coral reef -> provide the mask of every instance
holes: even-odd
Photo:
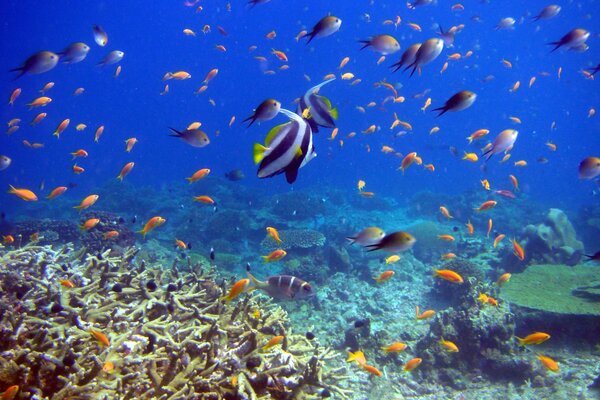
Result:
[[[581,259],[583,251],[583,244],[576,237],[575,231],[571,223],[564,212],[558,209],[551,208],[548,213],[544,222],[537,225],[527,225],[524,230],[522,245],[525,249],[526,259],[534,263],[540,263],[576,265]]]
[[[410,233],[415,237],[417,241],[413,249],[416,258],[425,262],[434,262],[439,261],[441,255],[454,249],[455,245],[441,240],[439,239],[438,235],[450,233],[444,230],[438,223],[432,221],[424,220],[407,227],[406,231]]]
[[[109,247],[116,250],[121,250],[127,247],[132,246],[135,242],[134,232],[126,225],[124,219],[113,213],[102,211],[91,211],[83,214],[80,219],[82,225],[86,220],[93,218],[97,218],[101,221],[92,229],[81,233],[81,242],[86,247],[89,252],[98,252]],[[111,239],[104,238],[104,234],[111,231],[117,231],[119,235]]]
[[[305,250],[309,249],[313,251],[317,247],[323,247],[326,241],[325,235],[317,231],[308,229],[299,230],[295,229],[293,230],[280,230],[279,235],[282,242],[278,244],[276,241],[269,236],[266,236],[261,243],[261,246],[267,250],[270,251],[280,248],[286,250]]]
[[[57,248],[29,245],[19,249],[0,252],[0,366],[0,387],[19,384],[21,397],[46,399],[85,398],[110,399],[154,398],[159,399],[288,399],[314,396],[323,390],[345,399],[349,392],[339,386],[344,377],[339,369],[330,369],[326,365],[335,354],[327,348],[318,347],[302,336],[294,335],[287,327],[287,312],[261,295],[247,295],[228,305],[222,300],[223,288],[215,282],[214,271],[206,265],[191,265],[188,272],[181,272],[176,264],[167,269],[149,265],[139,258],[138,249],[129,248],[119,257],[110,256],[110,249],[99,255],[90,255],[83,249],[76,251],[69,245]],[[281,345],[266,350],[262,346],[275,335],[285,336]]]
[[[14,235],[17,240],[19,234],[22,238],[22,245],[28,242],[30,236],[35,233],[39,233],[39,244],[51,244],[71,242],[78,242],[80,238],[80,233],[77,225],[72,222],[64,220],[44,219],[39,220],[32,220],[22,221],[15,224]]]

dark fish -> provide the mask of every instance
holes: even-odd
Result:
[[[17,79],[25,74],[38,74],[46,72],[54,68],[57,64],[59,59],[58,55],[52,52],[48,51],[41,51],[34,54],[27,59],[21,67],[15,68],[10,70],[11,72],[16,71],[20,72],[18,76],[14,79]]]
[[[444,47],[444,40],[437,38],[433,38],[427,40],[421,44],[415,55],[414,61],[405,68],[405,71],[411,68],[413,68],[410,74],[411,78],[415,71],[421,67],[435,60],[441,53]]]
[[[592,68],[585,70],[587,71],[593,76],[598,72],[600,71],[600,64],[598,64],[598,65]]]
[[[211,247],[210,252],[210,256],[209,254],[210,259],[214,261],[215,259],[215,251],[213,247]]]
[[[315,24],[312,30],[305,35],[308,39],[306,44],[309,44],[315,37],[320,38],[329,36],[333,34],[339,30],[341,26],[342,20],[334,16],[326,16],[320,20],[317,24]]]
[[[584,43],[590,37],[590,32],[584,29],[578,28],[572,30],[563,36],[560,40],[553,42],[548,43],[548,45],[556,46],[550,51],[553,52],[564,45],[568,48],[576,48]]]
[[[445,102],[444,106],[436,108],[431,111],[441,111],[437,116],[438,117],[444,114],[449,111],[461,111],[471,106],[475,102],[477,95],[472,92],[467,90],[463,90],[455,94],[449,99]]]
[[[93,34],[95,42],[100,46],[103,47],[107,44],[108,40],[108,36],[107,34],[102,27],[98,25],[94,25],[93,28]]]
[[[493,192],[503,197],[511,199],[515,199],[516,197],[515,195],[512,191],[508,190],[496,190]]]
[[[589,258],[588,259],[587,261],[594,261],[598,263],[600,263],[600,251],[598,251],[592,255],[584,255]]]
[[[455,39],[455,35],[454,31],[444,31],[440,23],[438,26],[439,30],[438,34],[443,41],[446,47],[453,47],[453,46]]]
[[[416,43],[408,47],[403,53],[399,61],[393,64],[392,64],[391,68],[394,68],[393,72],[395,72],[399,69],[404,66],[413,64],[416,58],[416,54],[421,46],[421,43]]]
[[[117,50],[113,50],[106,55],[103,60],[98,63],[101,66],[114,64],[119,62],[123,59],[124,55],[125,55],[123,51]]]
[[[255,289],[261,290],[274,298],[281,299],[297,300],[309,298],[315,296],[315,293],[311,285],[302,279],[288,275],[277,275],[268,277],[266,281],[258,281],[253,275],[248,272],[248,275],[252,282]]]
[[[257,173],[258,178],[263,178],[272,177],[285,172],[287,183],[293,183],[297,178],[298,170],[305,165],[316,156],[312,139],[312,132],[308,123],[298,115],[288,110],[280,109],[282,113],[289,117],[292,121],[278,126],[272,129],[266,137],[264,146],[257,143],[254,146],[254,159],[255,163],[260,163]]]
[[[228,180],[233,181],[238,181],[244,179],[245,177],[244,173],[239,169],[235,169],[226,173],[225,176]]]
[[[407,7],[410,9],[414,9],[418,7],[423,6],[429,5],[433,3],[433,0],[416,0],[412,2],[413,3],[407,2]]]
[[[60,55],[60,60],[64,63],[72,64],[80,62],[84,60],[91,48],[86,44],[81,42],[76,42],[71,44],[61,52],[56,54]]]
[[[399,252],[409,250],[414,244],[416,240],[413,236],[406,232],[398,231],[389,234],[383,237],[377,244],[369,245],[364,247],[369,248],[368,252],[379,250],[384,250],[390,252]]]
[[[134,215],[132,219],[132,223],[135,224],[137,221],[137,215]]]
[[[554,17],[559,14],[561,10],[561,6],[557,5],[549,5],[545,7],[539,12],[539,14],[532,18],[533,21],[537,21],[541,19],[549,19]]]
[[[179,138],[186,143],[194,147],[201,148],[207,146],[210,142],[208,136],[202,131],[198,129],[192,129],[194,130],[187,129],[183,131],[178,131],[173,128],[169,128],[174,132],[168,136]]]
[[[272,99],[265,100],[256,108],[251,116],[243,120],[242,123],[250,121],[247,127],[249,127],[256,121],[261,122],[270,120],[274,118],[279,112],[281,108],[281,104],[279,101]]]
[[[327,97],[318,95],[318,93],[321,87],[336,79],[332,78],[317,85],[309,89],[300,99],[298,106],[298,115],[303,115],[304,111],[308,109],[309,116],[305,119],[309,124],[313,132],[318,132],[318,125],[327,128],[335,128],[335,119],[339,118],[337,108],[333,108],[331,102]]]
[[[259,4],[264,4],[270,2],[270,0],[249,0],[247,4],[250,5],[251,8]]]

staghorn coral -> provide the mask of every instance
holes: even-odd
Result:
[[[314,346],[304,338],[287,330],[287,313],[261,295],[245,296],[227,305],[221,299],[223,292],[210,268],[199,264],[188,266],[189,271],[181,272],[176,264],[169,269],[158,268],[138,259],[139,249],[130,248],[118,257],[110,256],[110,249],[99,255],[90,255],[83,249],[75,252],[70,244],[55,250],[48,246],[29,245],[17,250],[0,252],[1,317],[0,322],[0,383],[2,387],[17,384],[21,387],[20,395],[38,399],[133,399],[285,399],[313,397],[322,388],[337,394],[338,398],[346,398],[348,392],[337,385],[344,378],[338,370],[329,370],[325,365],[333,355],[331,350]],[[263,351],[262,346],[274,335],[285,335],[283,345]],[[106,348],[89,334],[91,329],[105,333],[111,342]],[[58,282],[66,278],[76,286],[68,289]]]

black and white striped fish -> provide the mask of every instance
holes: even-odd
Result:
[[[258,178],[266,178],[285,173],[287,182],[292,184],[297,178],[298,170],[305,165],[316,156],[312,138],[312,132],[308,123],[298,115],[288,110],[282,109],[279,111],[292,119],[288,123],[277,126],[270,131],[266,137],[264,145],[256,143],[253,152],[255,164],[260,163],[257,173]]]
[[[309,89],[300,99],[298,106],[298,114],[303,115],[304,117],[306,111],[308,113],[308,117],[304,118],[308,121],[313,132],[318,132],[318,125],[327,128],[335,128],[335,120],[338,116],[337,108],[333,108],[331,102],[327,97],[318,95],[319,89],[323,86],[336,79],[332,78],[321,83]]]
[[[260,281],[248,272],[248,276],[254,286],[250,290],[256,289],[261,290],[274,298],[279,299],[298,300],[312,297],[316,294],[312,287],[308,282],[296,277],[288,275],[277,275],[268,277],[266,281]]]

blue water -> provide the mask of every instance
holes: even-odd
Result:
[[[339,187],[354,197],[358,178],[367,181],[366,190],[405,201],[420,190],[457,194],[470,190],[481,190],[479,179],[489,178],[493,189],[510,189],[509,174],[516,174],[530,200],[565,208],[597,202],[595,182],[577,179],[577,166],[582,158],[600,153],[600,117],[587,118],[588,108],[600,106],[599,82],[585,79],[579,71],[598,64],[598,5],[594,0],[562,4],[562,12],[550,21],[529,21],[547,2],[465,2],[465,12],[452,12],[447,1],[410,11],[398,1],[296,2],[277,0],[248,9],[244,1],[202,2],[202,12],[178,2],[142,2],[102,1],[80,3],[69,1],[3,1],[0,28],[0,92],[4,98],[0,119],[22,118],[21,128],[11,136],[0,134],[0,152],[14,159],[10,168],[0,173],[0,209],[27,216],[29,205],[4,192],[8,185],[30,188],[44,196],[56,185],[78,184],[65,194],[74,203],[115,177],[126,162],[137,163],[127,182],[160,189],[185,183],[183,178],[206,166],[217,176],[238,167],[248,176],[241,184],[273,193],[325,185]],[[262,140],[272,125],[285,122],[284,117],[246,129],[241,123],[263,99],[274,97],[286,108],[295,110],[294,100],[328,73],[338,73],[337,67],[345,55],[352,59],[344,69],[363,81],[357,87],[339,79],[322,90],[339,110],[339,137],[345,144],[327,140],[331,130],[322,129],[314,138],[318,156],[300,171],[299,179],[291,188],[282,176],[259,181],[251,155],[252,143]],[[389,67],[409,45],[435,36],[438,22],[445,28],[462,23],[466,26],[456,37],[454,48],[444,50],[437,60],[423,68],[421,76],[390,72]],[[496,156],[489,164],[487,173],[481,172],[482,161],[472,165],[453,156],[446,147],[477,152],[485,144],[467,147],[466,137],[479,128],[490,128],[489,140],[506,127],[518,129],[520,134],[509,162],[500,165]],[[8,72],[38,50],[59,51],[74,41],[83,41],[92,48],[86,60],[72,65],[59,65],[50,72],[13,79],[17,74]],[[308,46],[294,39],[298,32],[308,28],[330,12],[344,20],[340,31],[328,38],[316,39]],[[168,136],[168,126],[183,129],[193,121],[201,121],[212,142],[207,148],[196,149]],[[591,30],[588,52],[558,51],[551,53],[548,44],[577,26]],[[376,64],[380,55],[368,49],[360,51],[359,40],[383,33],[394,35],[402,45],[401,52],[388,56],[380,66]],[[476,92],[479,98],[470,109],[436,118],[431,109],[441,106],[453,93],[466,89]],[[396,170],[402,159],[379,152],[383,144],[405,154],[416,150],[426,163],[433,163],[437,170],[432,173],[414,165],[404,174]],[[372,86],[383,79],[397,86],[407,102],[369,108],[364,115],[354,108],[374,101],[380,104],[390,91]],[[57,85],[47,93],[54,100],[49,106],[28,111],[25,104],[38,96],[38,90],[49,80]],[[120,77],[114,78],[115,65],[100,67],[95,64],[115,48],[125,52]],[[169,82],[170,92],[161,97],[165,72],[187,70],[193,79]],[[70,152],[83,147],[91,156],[77,162],[87,170],[79,176],[72,174]],[[394,111],[415,130],[397,139],[391,130]],[[101,24],[109,35],[108,45],[102,49],[93,42],[91,26]],[[449,53],[473,51],[471,58],[452,61],[443,75],[439,72]],[[194,96],[208,70],[220,69],[206,92]],[[278,70],[283,63],[270,54],[271,47],[285,52],[290,59],[288,71]],[[499,20],[510,15],[518,21],[514,30],[494,30]],[[71,118],[71,124],[58,141],[51,133],[64,118]],[[6,106],[11,91],[18,86],[24,90],[14,107]],[[124,139],[135,136],[139,141],[132,153],[125,153]],[[267,68],[276,71],[276,75],[264,75],[265,68],[252,57],[260,55],[268,58]],[[48,117],[34,128],[27,124],[39,112],[48,112]],[[21,145],[22,139],[46,144],[43,149],[33,150]],[[93,143],[94,130],[100,125],[107,127],[99,143]],[[399,28],[381,23],[397,15],[403,19]],[[382,129],[368,136],[359,133],[374,123]],[[426,112],[419,111],[428,96],[434,101]],[[554,154],[543,144],[550,140],[559,147]],[[74,98],[71,93],[78,87],[85,87],[85,94]],[[418,23],[424,31],[415,33],[406,23]],[[525,159],[529,166],[518,169],[512,162]],[[183,28],[193,28],[197,37],[184,36]],[[515,126],[507,117],[518,116],[524,123]],[[425,98],[413,99],[412,95],[430,89]],[[79,122],[89,125],[82,133],[74,129]],[[513,94],[508,91],[520,79],[521,88]],[[277,38],[267,41],[265,35],[275,29]],[[511,60],[513,69],[504,68],[500,60]],[[532,75],[538,79],[530,90],[526,87]],[[436,135],[427,134],[434,125],[441,128]],[[205,23],[213,29],[207,35],[201,32]],[[214,48],[220,43],[228,49],[224,54]],[[544,165],[535,161],[542,155],[550,161]],[[224,27],[229,36],[220,35],[216,26]],[[234,114],[237,119],[232,128],[227,125]],[[259,46],[252,54],[247,51],[250,45]],[[556,77],[559,67],[563,67],[561,80]],[[355,138],[345,138],[352,131],[358,132]],[[482,83],[489,74],[496,79]],[[46,189],[37,191],[42,180]],[[557,130],[549,129],[554,120]]]

